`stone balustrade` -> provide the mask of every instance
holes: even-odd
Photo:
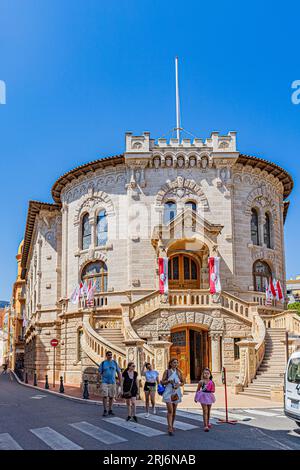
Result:
[[[266,326],[269,328],[285,328],[288,332],[296,335],[300,335],[300,316],[296,310],[286,310],[280,313],[270,316],[264,316],[262,317]]]
[[[85,315],[83,319],[83,334],[81,340],[81,344],[83,349],[90,358],[97,364],[105,359],[105,355],[108,350],[112,351],[113,355],[113,359],[121,366],[119,367],[124,367],[126,362],[126,357],[125,348],[124,350],[115,345],[111,343],[94,330],[90,323],[90,315]]]

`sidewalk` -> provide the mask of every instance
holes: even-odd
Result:
[[[283,406],[283,403],[249,396],[239,395],[234,394],[229,386],[227,390],[228,406],[229,409],[246,408],[278,408]],[[191,408],[199,409],[200,405],[194,403],[194,392],[185,392],[182,401],[178,406],[180,408]],[[69,385],[64,385],[64,397],[68,396],[74,398],[82,399],[83,392],[81,388]],[[220,408],[225,408],[225,404],[224,387],[216,387],[216,393],[215,391],[216,401],[213,407]],[[89,393],[89,400],[102,403],[101,396]],[[47,392],[44,387],[45,383],[39,380],[36,389],[42,391]],[[54,389],[50,383],[49,386],[49,390],[53,392],[59,392],[59,384],[57,383]],[[156,400],[158,405],[165,406],[161,397],[157,395]],[[115,402],[121,405],[125,404],[124,399],[118,398]],[[137,400],[137,406],[144,406],[144,400]]]

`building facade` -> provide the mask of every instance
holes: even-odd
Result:
[[[76,168],[58,179],[52,188],[53,204],[30,201],[21,260],[21,277],[26,284],[26,322],[25,369],[31,377],[35,370],[40,378],[53,372],[54,351],[49,342],[55,337],[59,342],[56,351],[56,377],[62,375],[67,383],[80,385],[85,375],[92,383],[96,383],[96,366],[109,348],[122,368],[128,360],[135,360],[139,371],[144,360],[152,362],[159,371],[163,371],[169,357],[177,357],[188,383],[198,380],[204,366],[210,366],[217,382],[221,381],[221,369],[225,365],[230,384],[246,383],[246,375],[254,375],[263,357],[266,319],[285,311],[285,303],[273,301],[272,305],[265,305],[265,283],[270,277],[279,279],[285,291],[284,222],[288,208],[287,199],[294,183],[286,171],[269,161],[239,153],[237,149],[235,131],[223,136],[214,131],[207,140],[151,139],[149,132],[139,136],[126,133],[124,154],[100,159]],[[208,260],[209,256],[219,256],[222,291],[218,297],[209,295]],[[92,306],[83,298],[75,305],[69,300],[78,283],[90,280],[96,284],[96,291]],[[158,259],[161,255],[168,258],[169,294],[159,294]]]

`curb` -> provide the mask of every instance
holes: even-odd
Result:
[[[90,405],[104,406],[103,405],[100,401],[80,398],[50,390],[45,389],[38,386],[27,384],[21,381],[14,371],[10,371],[13,375],[18,384],[19,384],[25,387],[32,388],[32,389],[41,391],[45,393],[51,394],[61,398],[80,403]],[[116,407],[124,407],[127,405],[124,403],[117,403],[115,402],[113,406]],[[144,406],[142,405],[136,404],[138,405],[136,406]]]

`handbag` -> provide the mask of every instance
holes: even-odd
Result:
[[[171,402],[174,402],[178,400],[179,398],[179,396],[177,392],[175,392],[175,393],[171,395]]]
[[[159,385],[158,383],[157,392],[159,395],[163,395],[164,392],[166,387],[160,383]]]

